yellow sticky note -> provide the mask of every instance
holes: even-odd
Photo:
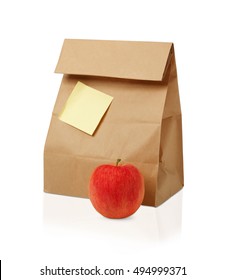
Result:
[[[106,94],[102,92],[92,88],[80,82],[78,82],[67,100],[65,105],[62,111],[59,116],[60,120],[81,130],[93,136],[93,134],[99,123],[112,101],[113,97]]]

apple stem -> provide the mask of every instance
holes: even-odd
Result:
[[[121,163],[121,159],[117,159],[116,164],[117,167],[120,161]]]

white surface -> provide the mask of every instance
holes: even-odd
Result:
[[[1,165],[0,188],[0,258],[2,262],[2,279],[48,279],[39,275],[39,270],[46,265],[50,267],[88,267],[96,265],[100,267],[115,267],[132,269],[136,266],[187,266],[188,279],[223,279],[224,266],[223,254],[225,246],[224,212],[225,208],[224,163],[224,79],[225,51],[223,1],[133,1],[28,1],[3,1],[0,5],[1,42],[0,47],[0,70],[1,118],[0,157]],[[175,43],[175,48],[183,115],[184,145],[185,189],[159,208],[142,207],[133,217],[124,220],[106,220],[94,211],[88,200],[43,194],[43,149],[52,110],[61,80],[61,75],[53,73],[64,38],[82,38],[157,41],[171,41]],[[127,274],[123,279],[138,278]],[[147,274],[139,279],[150,279]]]

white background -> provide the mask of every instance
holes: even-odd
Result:
[[[102,268],[122,268],[131,270],[137,266],[186,266],[188,276],[179,277],[179,279],[224,279],[224,257],[225,243],[224,214],[225,210],[224,155],[224,83],[225,49],[224,30],[225,22],[223,1],[191,1],[161,1],[125,1],[76,0],[50,1],[13,1],[7,0],[0,3],[0,105],[1,124],[0,145],[0,256],[2,262],[2,279],[73,279],[73,277],[49,278],[40,275],[40,269],[46,265],[53,268],[60,266],[75,268],[83,267],[90,268],[96,265]],[[61,75],[53,73],[55,68],[64,38],[133,40],[174,42],[176,57],[183,117],[185,188],[179,194],[157,209],[142,206],[136,214],[125,220],[107,220],[94,211],[88,200],[47,195],[43,193],[43,150],[52,110],[61,80]],[[120,279],[151,279],[148,275],[138,276],[127,274]],[[178,279],[177,277],[156,277],[152,279]],[[108,278],[117,279],[113,276]]]

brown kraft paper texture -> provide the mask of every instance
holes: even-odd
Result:
[[[56,69],[56,73],[63,73],[63,78],[53,112],[44,150],[44,191],[50,193],[88,198],[88,185],[91,174],[98,165],[105,164],[114,164],[119,157],[124,165],[128,163],[135,165],[143,174],[145,181],[145,190],[144,205],[157,206],[164,202],[183,187],[182,125],[174,48],[173,43],[139,42],[65,39]],[[113,97],[112,103],[92,136],[85,133],[59,120],[58,117],[67,99],[78,81]]]

